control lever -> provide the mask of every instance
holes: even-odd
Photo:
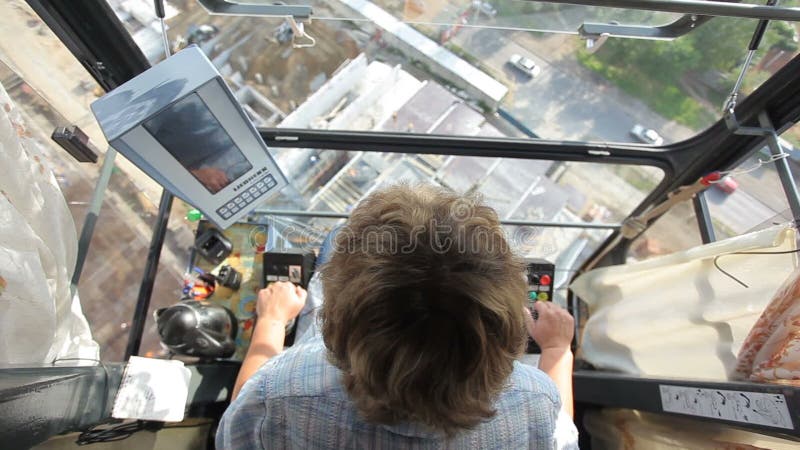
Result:
[[[316,261],[316,256],[311,252],[307,252],[297,249],[286,249],[281,252],[267,252],[262,255],[263,269],[263,274],[261,280],[261,287],[264,288],[272,282],[287,281],[306,289],[313,273],[314,265]],[[293,344],[295,337],[297,326],[297,322],[295,318],[286,325],[286,334],[285,345],[289,346]]]

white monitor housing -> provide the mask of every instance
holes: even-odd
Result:
[[[222,228],[226,228],[254,209],[258,204],[275,195],[288,184],[285,177],[272,158],[267,147],[214,66],[199,48],[190,46],[130,80],[93,103],[91,108],[110,145],[171,192],[202,211],[207,218]]]

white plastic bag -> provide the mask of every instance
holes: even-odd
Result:
[[[75,226],[62,193],[52,173],[43,163],[43,156],[4,89],[0,86],[0,363],[27,364],[50,362],[58,358],[98,358],[98,346],[93,340],[77,296],[70,296],[70,281],[76,260],[77,242]]]

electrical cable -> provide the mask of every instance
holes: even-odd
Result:
[[[132,422],[122,422],[106,428],[95,428],[82,432],[75,443],[80,446],[96,443],[117,441],[126,439],[135,433],[139,431],[147,430],[155,432],[163,429],[184,428],[194,428],[214,424],[213,420],[204,421],[192,424],[180,424],[167,426],[160,422],[139,420]]]
[[[106,428],[99,429],[95,428],[82,432],[78,437],[75,443],[80,446],[96,443],[117,441],[125,439],[129,437],[136,432],[144,429],[144,421],[136,421],[134,422],[122,423]]]
[[[80,446],[98,442],[105,442],[124,439],[134,432],[139,430],[141,420],[133,423],[126,423],[113,427],[98,430],[94,428],[81,433],[75,443]],[[71,358],[58,358],[52,361],[51,365],[56,366],[58,362],[71,361],[88,361],[95,362],[103,368],[105,374],[105,378],[103,392],[103,399],[102,404],[104,409],[108,403],[109,383],[110,376],[107,368],[101,360],[95,358],[91,358],[69,357]]]
[[[787,251],[765,252],[750,252],[746,251],[729,253],[716,256],[713,261],[715,268],[725,275],[732,279],[744,287],[749,289],[749,286],[731,274],[720,267],[718,263],[719,258],[726,256],[740,254],[764,255],[785,254],[789,254],[796,253],[800,252],[800,248],[796,249]]]
[[[715,180],[709,180],[708,184],[715,184],[722,183],[725,176],[730,175],[741,175],[755,171],[768,164],[776,162],[789,157],[790,153],[784,151],[776,155],[772,155],[767,159],[758,159],[756,164],[747,168],[741,168],[725,171],[718,171],[719,178]]]

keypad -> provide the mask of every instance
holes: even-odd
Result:
[[[267,175],[252,184],[252,186],[245,190],[237,196],[215,211],[224,219],[228,219],[237,213],[272,189],[277,186],[277,182],[272,175]]]

